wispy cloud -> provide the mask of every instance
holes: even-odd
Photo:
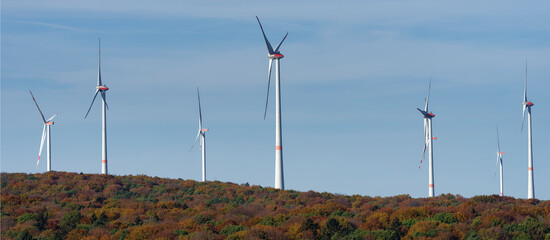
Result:
[[[13,20],[7,22],[15,23],[31,25],[40,26],[64,30],[75,32],[86,33],[101,33],[101,31],[83,28],[79,27],[75,27],[64,25],[56,24],[45,22],[32,21],[28,21]]]

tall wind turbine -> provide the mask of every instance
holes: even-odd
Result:
[[[431,77],[428,89],[428,94],[425,100],[425,106],[424,110],[417,108],[418,111],[420,111],[424,119],[425,144],[423,152],[421,159],[421,164],[424,157],[427,149],[428,149],[429,163],[429,197],[434,197],[434,181],[433,158],[433,149],[432,144],[433,146],[432,127],[432,118],[436,116],[428,110],[429,104],[429,99],[431,87]]]
[[[499,137],[498,126],[497,128],[497,165],[499,165],[500,171],[500,196],[503,196],[503,155],[505,153],[500,151]]]
[[[532,135],[531,112],[531,107],[535,104],[527,100],[527,62],[526,60],[525,77],[524,96],[522,104],[523,106],[523,111],[522,130],[524,124],[525,114],[527,108],[528,126],[528,199],[535,198],[534,181],[533,162],[532,139]]]
[[[198,104],[199,112],[199,120],[198,133],[196,138],[191,148],[191,150],[199,138],[200,135],[200,144],[202,151],[202,182],[206,182],[206,155],[205,136],[206,132],[210,130],[208,129],[203,129],[202,126],[202,116],[201,111],[200,96],[198,86],[197,89]]]
[[[54,122],[52,121],[59,113],[54,114],[53,116],[46,120],[33,95],[31,91],[29,91],[36,106],[42,118],[44,126],[42,135],[39,153],[37,163],[37,169],[39,163],[44,143],[44,140],[47,139],[46,143],[47,153],[47,171],[51,171],[51,141],[50,126],[54,125]]]
[[[276,90],[276,126],[275,161],[275,189],[284,189],[283,163],[282,144],[282,136],[281,115],[280,80],[280,59],[284,57],[279,51],[281,45],[287,37],[288,32],[274,50],[273,49],[265,34],[265,33],[258,17],[256,16],[258,22],[260,26],[268,51],[269,66],[268,75],[268,82],[266,102],[266,107],[264,113],[264,121],[266,116],[269,96],[269,92],[271,72],[273,60],[275,60]]]
[[[106,111],[108,107],[106,100],[106,92],[110,89],[105,85],[103,85],[101,77],[100,58],[100,52],[101,54],[100,45],[100,40],[99,42],[99,46],[98,69],[98,83],[96,87],[96,91],[89,108],[85,116],[86,119],[99,92],[102,98],[102,174],[108,174],[107,161],[107,148],[106,115]]]

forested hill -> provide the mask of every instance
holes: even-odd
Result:
[[[313,192],[284,191],[256,186],[249,186],[218,182],[202,183],[190,180],[169,179],[144,176],[121,176],[51,172],[42,174],[1,173],[1,239],[366,239],[412,239],[416,238],[463,239],[550,239],[550,201],[526,200],[495,196],[477,196],[469,199],[449,194],[433,198],[414,199],[407,195],[383,198],[354,195],[350,196]]]

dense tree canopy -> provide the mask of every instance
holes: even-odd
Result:
[[[41,174],[1,173],[1,239],[332,239],[423,239],[427,238],[444,239],[550,239],[550,201],[527,200],[495,196],[478,196],[468,199],[458,195],[444,194],[434,198],[413,199],[408,195],[389,197],[347,196],[329,193],[286,191],[260,187],[218,182],[198,182],[190,180],[170,179],[142,176],[121,176],[50,172]]]

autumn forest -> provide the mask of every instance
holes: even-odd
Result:
[[[550,239],[550,201],[528,200],[494,195],[465,198],[459,195],[445,194],[432,198],[412,198],[408,195],[389,197],[349,196],[329,193],[287,191],[266,187],[212,181],[204,183],[188,180],[140,176],[121,176],[58,172],[49,172],[42,174],[1,173],[1,239],[261,239]]]

